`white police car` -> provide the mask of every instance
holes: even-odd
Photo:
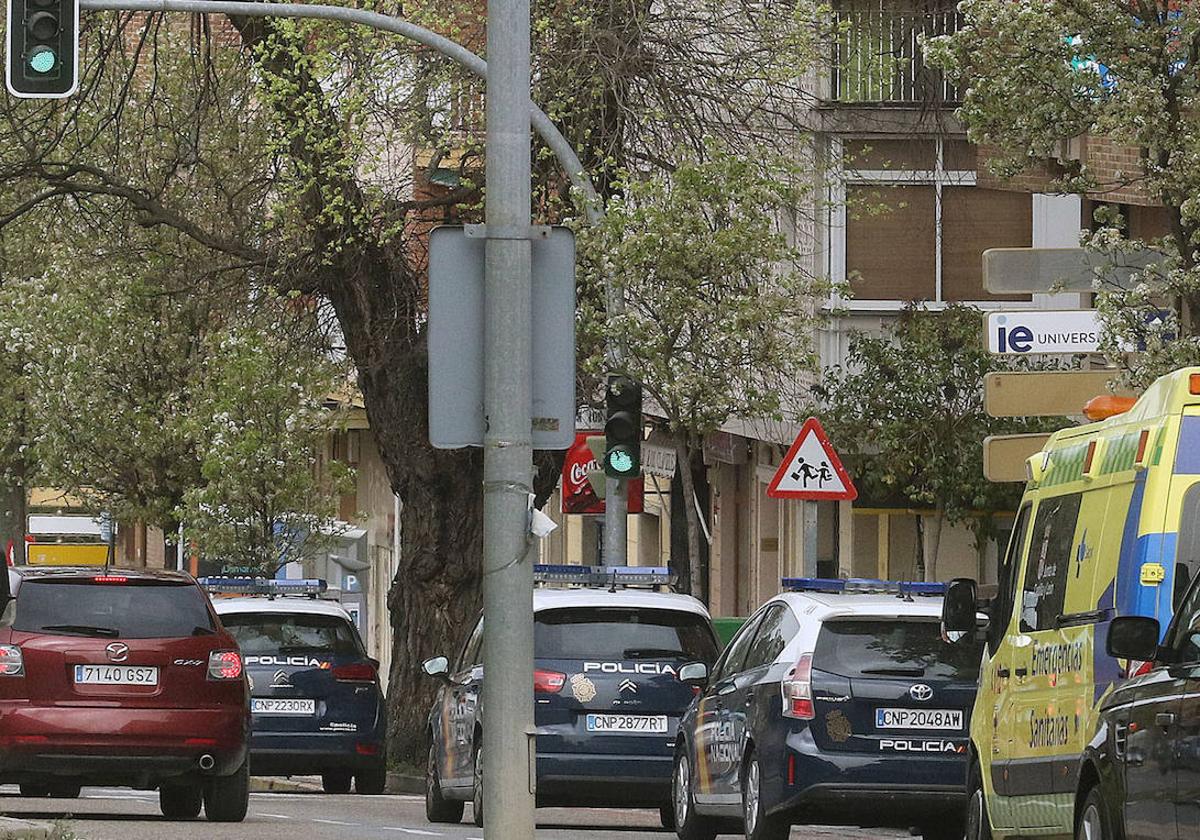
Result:
[[[378,677],[378,662],[369,657],[351,617],[338,603],[316,597],[325,590],[325,581],[206,578],[199,581],[213,595],[243,595],[212,599],[221,622],[239,643],[250,684],[252,723],[250,746],[250,770],[253,775],[321,775],[326,793],[347,793],[353,784],[359,794],[382,794],[386,783],[386,708]]]
[[[680,680],[678,671],[687,663],[715,661],[719,646],[707,609],[691,596],[634,588],[662,586],[671,581],[666,568],[537,566],[534,577],[543,585],[534,591],[535,722],[537,729],[537,805],[659,808],[665,824],[671,824],[670,785],[673,750],[680,717],[694,697],[694,689]],[[480,618],[452,663],[444,656],[426,661],[425,672],[443,681],[429,720],[431,744],[427,774],[427,815],[431,822],[457,822],[462,818],[465,801],[472,801],[475,824],[482,825],[481,745],[483,724],[481,647],[483,626]]]
[[[709,675],[701,665],[687,665],[680,677],[704,689],[683,718],[676,750],[673,795],[677,835],[684,840],[711,840],[735,818],[749,840],[784,840],[796,822],[917,828],[927,839],[959,840],[963,835],[967,741],[981,655],[980,645],[944,642],[940,624],[943,584],[803,579],[785,579],[786,592],[766,602],[736,634]]]

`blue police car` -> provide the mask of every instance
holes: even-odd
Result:
[[[658,808],[665,823],[671,825],[670,782],[679,719],[694,697],[694,689],[679,679],[679,669],[688,662],[713,663],[719,646],[706,608],[692,597],[653,589],[670,581],[666,568],[538,567],[534,575],[541,585],[534,591],[535,721],[537,732],[537,805],[542,806],[636,807]],[[474,627],[453,661],[439,656],[425,662],[424,671],[443,682],[428,722],[431,741],[427,771],[426,814],[431,822],[459,822],[469,800],[476,825],[482,825],[481,745],[483,728],[481,647],[483,630],[482,618]]]
[[[338,603],[316,597],[325,589],[324,581],[208,579],[200,581],[211,594],[263,593],[240,597],[214,597],[214,605],[222,623],[239,643],[250,685],[252,722],[249,769],[253,775],[321,775],[326,793],[348,793],[352,783],[359,794],[382,794],[386,783],[386,709],[378,675],[378,662],[369,657],[351,617]]]
[[[673,795],[677,835],[683,840],[711,840],[735,820],[749,840],[783,840],[797,823],[843,824],[870,827],[915,827],[926,839],[961,840],[964,831],[967,742],[981,655],[980,644],[944,642],[940,623],[942,584],[898,584],[893,582],[785,579],[786,592],[770,600],[746,622],[710,672],[701,664],[683,666],[681,678],[704,689],[683,718],[676,750]]]

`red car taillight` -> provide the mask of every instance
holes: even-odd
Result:
[[[811,686],[812,654],[803,654],[781,683],[782,703],[782,714],[786,717],[797,719],[812,720],[815,716],[815,711],[813,706]]]
[[[339,666],[331,669],[335,680],[341,682],[373,682],[376,678],[376,669],[370,663],[362,663]]]
[[[556,694],[560,692],[565,685],[566,675],[559,672],[537,669],[534,673],[534,689],[535,693],[543,693]]]
[[[13,645],[0,645],[0,676],[24,676],[23,656],[20,647]]]
[[[240,655],[237,651],[223,650],[211,652],[209,657],[208,672],[209,679],[216,680],[232,680],[239,679],[242,674],[242,661]]]

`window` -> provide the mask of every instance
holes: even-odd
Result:
[[[994,655],[1008,628],[1019,578],[1019,572],[1028,530],[1030,516],[1032,505],[1026,502],[1019,511],[999,573],[999,591],[995,600],[994,619],[989,625],[987,632],[989,650]]]
[[[981,656],[981,644],[943,641],[939,622],[935,620],[855,619],[823,622],[814,651],[813,668],[850,678],[909,677],[913,678],[962,680],[973,683],[977,681]]]
[[[243,654],[248,655],[276,654],[297,651],[355,656],[363,653],[350,623],[339,616],[297,613],[225,613],[221,621],[235,638]]]
[[[480,663],[480,652],[482,636],[483,621],[481,617],[475,626],[472,632],[464,643],[458,662],[455,668],[455,674],[469,669]]]
[[[1177,612],[1171,638],[1166,644],[1177,652],[1176,663],[1194,663],[1200,661],[1200,584],[1188,590]]]
[[[713,683],[731,676],[742,670],[742,666],[746,659],[746,655],[762,618],[761,612],[748,621],[732,639],[720,662],[714,671]]]
[[[1173,604],[1178,605],[1195,573],[1197,564],[1200,560],[1200,481],[1188,488],[1183,499],[1173,575],[1174,581]],[[1180,447],[1181,455],[1184,441],[1181,433]],[[1190,420],[1195,418],[1185,418],[1185,424]]]
[[[1039,504],[1033,527],[1022,596],[1020,625],[1023,633],[1054,628],[1063,607],[1067,577],[1072,558],[1072,549],[1082,494],[1072,494],[1043,500]]]
[[[711,663],[717,658],[717,645],[709,622],[703,615],[675,610],[591,607],[544,610],[536,613],[534,637],[535,657],[546,659],[673,659]]]
[[[21,585],[16,602],[13,629],[26,632],[118,638],[166,638],[211,634],[214,629],[204,594],[192,583],[131,580],[126,583],[93,583],[89,577],[49,581],[27,580]]]
[[[785,604],[779,603],[772,606],[765,615],[743,665],[744,671],[773,663],[800,628],[790,610]]]

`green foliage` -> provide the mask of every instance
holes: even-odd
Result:
[[[607,342],[624,341],[626,362],[619,371],[640,380],[648,397],[661,410],[673,432],[692,439],[717,429],[732,416],[759,418],[778,416],[789,407],[784,402],[796,383],[816,363],[811,343],[814,298],[827,289],[799,268],[803,258],[781,230],[779,222],[803,197],[795,166],[768,158],[732,153],[712,145],[704,161],[684,161],[671,173],[641,177],[624,173],[618,183],[620,195],[609,201],[601,225],[579,230],[581,300],[578,336],[586,367],[597,372],[612,368],[603,356]],[[606,276],[620,289],[625,298],[626,314],[607,318],[600,303]]]
[[[1103,274],[1095,283],[1106,333],[1105,350],[1113,362],[1130,366],[1129,384],[1143,385],[1179,365],[1200,363],[1200,251],[1200,110],[1197,99],[1200,76],[1196,45],[1200,40],[1200,13],[1193,4],[1140,1],[1122,7],[1098,0],[1054,0],[1032,3],[1003,0],[968,0],[960,5],[967,26],[955,35],[932,39],[926,47],[931,60],[965,80],[967,94],[960,112],[972,139],[998,151],[990,166],[1005,177],[1061,156],[1061,141],[1085,135],[1142,150],[1140,162],[1126,171],[1100,176],[1094,169],[1073,160],[1059,164],[1058,188],[1104,199],[1107,192],[1130,187],[1167,208],[1170,234],[1156,242],[1140,243],[1117,215],[1103,208],[1094,232],[1083,243],[1119,263],[1121,256],[1143,244],[1158,246],[1168,257],[1163,266],[1140,272],[1131,291],[1119,289]],[[1164,305],[1175,313],[1164,322],[1152,317]],[[1124,351],[1142,345],[1147,351],[1133,358]]]
[[[1027,368],[1026,359],[1009,362],[985,351],[980,340],[981,312],[970,307],[954,305],[939,313],[912,306],[908,307],[887,336],[855,336],[844,367],[827,369],[824,383],[812,389],[824,403],[823,416],[834,439],[854,442],[854,473],[861,498],[943,510],[948,521],[986,524],[988,514],[1015,509],[1021,493],[1020,485],[991,483],[983,477],[982,442],[989,435],[1049,431],[1063,424],[1055,419],[1001,419],[990,417],[983,409],[983,376],[992,371]]]

